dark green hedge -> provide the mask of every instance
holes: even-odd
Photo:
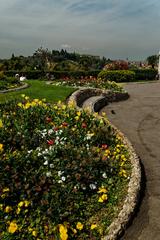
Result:
[[[36,70],[38,71],[27,71],[23,72],[19,71],[7,71],[4,73],[8,76],[12,76],[10,77],[16,76],[14,75],[18,73],[21,77],[22,74],[28,78],[26,79],[43,79],[45,78],[47,74],[52,75],[54,75],[55,79],[60,79],[65,77],[76,78],[80,78],[81,76],[85,77],[94,76],[92,77],[97,77],[100,72],[100,70],[88,71],[52,71],[48,72],[40,71]]]
[[[155,80],[157,75],[158,71],[154,69],[137,69],[132,71],[136,72],[135,73],[135,79],[138,80]]]
[[[98,77],[103,79],[105,80],[119,82],[129,82],[134,81],[135,77],[135,73],[133,71],[125,70],[103,70],[105,71],[101,71],[98,75]]]

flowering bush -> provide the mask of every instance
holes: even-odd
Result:
[[[57,85],[70,86],[78,87],[81,86],[86,87],[101,88],[111,90],[113,92],[124,92],[124,89],[119,85],[115,82],[111,81],[106,81],[105,79],[98,77],[100,78],[98,78],[91,76],[89,77],[82,77],[78,79],[77,79],[66,77],[60,81],[56,82],[57,83],[53,82],[53,84]]]
[[[8,77],[3,74],[3,72],[0,72],[0,90],[6,90],[8,89],[17,87],[21,85],[20,81],[14,77]]]
[[[0,114],[0,226],[0,239],[5,240],[37,239],[41,240],[45,239],[49,240],[54,239],[60,240],[75,239],[99,239],[106,233],[106,229],[118,213],[127,191],[127,187],[131,170],[128,152],[122,141],[121,137],[114,132],[107,119],[98,117],[96,114],[91,114],[84,111],[77,111],[72,104],[68,107],[60,102],[56,105],[51,105],[37,99],[31,100],[24,95],[22,102],[12,102],[7,104],[3,104]]]

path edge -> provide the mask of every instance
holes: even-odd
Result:
[[[22,90],[29,87],[29,84],[28,83],[24,83],[22,86],[15,88],[5,90],[1,90],[0,93],[6,93],[16,91]]]

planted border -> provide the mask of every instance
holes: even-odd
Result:
[[[113,125],[112,126],[113,128],[116,133],[121,136],[122,140],[124,144],[127,148],[129,152],[130,156],[130,160],[132,167],[132,171],[130,179],[128,186],[128,192],[126,197],[123,203],[123,205],[118,215],[113,221],[107,229],[108,234],[104,237],[101,239],[106,240],[116,240],[124,230],[127,226],[128,223],[133,216],[137,205],[139,200],[139,194],[141,186],[141,171],[140,162],[138,157],[131,143],[130,142],[124,134]],[[77,107],[82,104],[82,99],[81,95],[85,94],[85,90],[78,90],[71,95],[68,101],[71,105],[72,101]],[[127,99],[130,96],[123,93],[120,98],[117,94],[117,99],[116,97],[116,93],[115,96],[108,99],[108,103],[113,101],[114,100],[118,101]],[[95,106],[94,108],[95,102],[91,105],[90,111],[94,112]]]
[[[16,91],[22,90],[29,87],[29,84],[27,83],[23,83],[23,85],[15,88],[5,90],[1,90],[0,93],[6,93]]]

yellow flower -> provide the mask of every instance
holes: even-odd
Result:
[[[24,204],[24,202],[22,201],[18,203],[18,206],[19,208],[23,206]]]
[[[79,120],[79,116],[76,116],[75,119],[77,122]]]
[[[30,203],[29,201],[25,200],[24,203],[25,207],[28,207]]]
[[[0,118],[0,128],[4,127],[3,126],[2,120]]]
[[[34,230],[33,229],[32,234],[35,238],[37,236],[37,232],[38,231]]]
[[[76,225],[76,227],[78,230],[82,230],[84,225],[80,222],[79,221]]]
[[[18,103],[17,105],[22,108],[23,106],[23,104],[22,103]]]
[[[0,152],[4,151],[3,150],[3,144],[0,144]]]
[[[126,170],[122,169],[121,169],[119,173],[120,175],[121,176],[126,178],[127,176]]]
[[[81,116],[81,112],[79,110],[77,113],[77,116]]]
[[[33,231],[33,228],[29,227],[28,226],[28,231],[31,232]]]
[[[91,230],[95,229],[97,226],[97,224],[92,224],[91,226]]]
[[[19,214],[21,210],[22,209],[18,207],[16,211],[16,214]]]
[[[107,193],[107,189],[102,186],[101,188],[100,186],[98,193]]]
[[[102,112],[102,116],[105,117],[106,115],[106,113],[104,112]]]
[[[13,233],[16,232],[17,228],[18,230],[18,224],[17,226],[16,222],[11,222],[9,228],[8,226],[8,231],[9,233]]]
[[[67,228],[62,224],[60,224],[59,227],[60,236],[61,240],[67,240],[68,239]]]
[[[4,188],[3,191],[3,193],[11,191],[8,189],[10,188]]]
[[[108,199],[107,194],[103,194],[100,198],[99,196],[98,202],[102,202],[101,203],[107,200]]]
[[[70,100],[68,103],[69,108],[75,108],[76,104],[77,103],[73,100]]]
[[[30,98],[27,96],[25,96],[25,100],[28,100]]]
[[[12,207],[8,206],[7,205],[4,211],[7,213],[10,213],[8,212],[12,211]]]
[[[66,109],[66,105],[62,105],[62,110],[65,110]]]
[[[71,227],[71,229],[75,235],[77,232],[77,230]]]
[[[21,94],[21,98],[22,96],[24,99],[25,95],[26,94]]]

